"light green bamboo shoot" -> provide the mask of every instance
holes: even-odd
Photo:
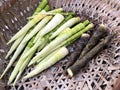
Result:
[[[65,23],[74,16],[70,15],[66,17],[58,26],[54,28],[53,30],[49,33],[49,35],[47,35],[48,38],[58,29]],[[30,62],[28,66],[35,64],[37,62],[37,60],[36,61],[32,61],[32,60]],[[45,40],[43,44],[45,44],[45,47],[48,44],[48,40],[45,39]],[[43,45],[43,48],[41,44],[38,49],[40,50],[43,49],[44,45]],[[46,36],[45,37],[46,37]],[[50,40],[49,40],[50,41]],[[38,42],[39,42],[39,41]],[[40,49],[39,48],[40,48]]]
[[[64,16],[63,16],[60,14],[56,14],[52,19],[42,30],[38,32],[37,36],[35,37],[34,44],[38,39],[38,38],[42,37],[46,34],[52,30],[64,20]]]
[[[34,37],[33,37],[28,44],[23,52],[16,65],[10,76],[8,83],[9,84],[13,81],[19,70],[19,69],[25,60],[24,58],[24,60],[20,59],[25,55],[23,54],[26,54],[30,48],[35,44],[33,43],[32,43],[34,39]],[[29,57],[32,57],[34,55],[30,54]]]
[[[52,16],[47,16],[41,20],[30,33],[24,38],[24,42],[22,43],[28,42],[36,33],[37,35],[37,32],[41,31],[41,30],[52,18]]]
[[[72,26],[77,23],[80,22],[80,18],[79,17],[75,17],[69,20],[64,24],[55,32],[54,31],[53,35],[49,38],[52,39],[54,38],[58,35],[65,29]]]
[[[42,11],[43,14],[49,15],[51,14],[52,15],[57,15],[55,14],[60,13],[64,10],[62,8],[59,8],[52,10],[48,12],[46,12]],[[37,16],[35,15],[32,16],[27,18],[30,19],[32,19]],[[46,11],[46,10],[45,9],[45,11]],[[48,13],[49,14],[47,14],[47,13]]]
[[[95,24],[91,23],[82,30],[72,36],[60,44],[58,47],[64,46],[68,46],[69,45],[79,38],[83,33],[88,31],[89,30],[95,26],[93,25]]]
[[[59,13],[63,11],[63,8],[58,8],[53,10],[52,10],[47,13]]]
[[[7,44],[11,44],[10,43],[17,39],[24,34],[26,34],[29,30],[31,27],[32,27],[38,22],[46,16],[46,14],[42,14],[40,12],[37,16],[36,14],[36,17],[35,17],[31,20],[18,32],[13,36]]]
[[[44,9],[48,2],[46,1],[48,0],[42,0],[42,2],[40,2],[35,11],[33,14],[33,15],[37,15],[38,13]]]
[[[47,13],[50,9],[50,6],[48,5],[46,5],[44,9]]]
[[[32,54],[28,57],[27,58],[20,67],[19,69],[18,67],[19,71],[19,72],[16,77],[13,83],[13,85],[14,87],[16,83],[25,69],[27,66],[30,60],[34,54],[34,53],[35,52],[31,53]],[[12,82],[10,79],[9,80],[8,84]]]
[[[7,58],[13,53],[20,43],[21,42],[25,35],[23,35],[15,41],[12,45],[5,58],[5,59],[9,59]]]
[[[24,77],[23,78],[23,79],[27,79],[34,76],[38,74],[44,70],[48,68],[56,63],[63,58],[68,54],[68,52],[67,48],[63,47],[61,48],[51,57],[47,60],[45,61],[43,60],[44,63],[40,62],[39,65],[40,66],[38,66],[32,71]],[[53,51],[53,53],[54,53],[54,52]]]
[[[72,29],[68,28],[65,30],[59,35],[58,34],[58,38],[57,36],[55,40],[54,40],[43,49],[34,57],[33,58],[32,60],[34,61],[38,60],[42,57],[45,57],[45,55],[49,54],[50,51],[58,45],[64,41],[71,36],[78,32],[82,29],[85,28],[86,24],[90,23],[89,22],[87,19],[84,23],[81,23],[77,25],[73,28]]]
[[[13,52],[16,49],[21,41],[21,42],[25,35],[27,34],[24,34],[20,37],[13,44],[7,54],[5,58],[6,60]],[[44,0],[38,6],[32,16],[34,16],[36,13],[39,13],[44,8],[45,11],[47,11],[51,8],[49,8],[49,5],[46,5],[47,2],[46,0]],[[46,6],[45,5],[46,5]],[[45,7],[45,8],[44,7]]]

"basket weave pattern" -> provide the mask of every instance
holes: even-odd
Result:
[[[57,64],[46,70],[40,74],[26,81],[20,80],[18,82],[16,86],[14,87],[10,86],[5,89],[8,90],[58,90],[111,90],[115,81],[118,77],[120,73],[120,0],[48,0],[50,5],[51,5],[52,10],[54,8],[62,7],[66,11],[72,11],[76,12],[82,19],[85,16],[93,22],[102,23],[104,23],[108,28],[110,32],[110,33],[117,32],[117,34],[109,45],[108,48],[103,51],[95,58],[77,75],[71,79],[70,80],[66,74],[65,75],[65,70],[66,64],[70,61],[66,58],[65,58],[59,62]],[[6,44],[6,43],[20,28],[26,24],[26,18],[32,14],[39,1],[40,0],[8,0],[6,1],[2,0],[0,4],[0,70],[1,68],[0,72],[1,74],[8,62],[7,60],[4,60],[5,55],[9,48]],[[32,67],[27,69],[26,69],[23,75],[24,75],[30,72],[33,68]],[[10,71],[6,76],[7,78],[10,74]],[[7,79],[5,77],[4,82],[6,83]],[[3,82],[2,84],[2,88],[4,86]],[[71,48],[73,48],[72,46],[71,44]],[[0,82],[0,86],[1,88],[1,84]]]

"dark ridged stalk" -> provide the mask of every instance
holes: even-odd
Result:
[[[99,25],[98,29],[94,31],[94,32],[89,41],[88,42],[88,43],[81,53],[80,58],[82,58],[85,54],[86,56],[86,53],[92,49],[99,41],[103,36],[104,38],[104,34],[105,35],[107,31],[105,26],[102,24],[100,25]]]
[[[90,35],[86,33],[87,34],[82,34],[80,38],[79,42],[76,46],[77,49],[73,51],[75,52],[71,52],[69,56],[68,57],[69,62],[67,64],[66,68],[67,68],[75,63],[81,53],[83,49],[87,43],[90,37]]]
[[[113,35],[108,35],[110,36],[106,36],[102,41],[101,39],[101,43],[100,41],[96,46],[93,47],[95,48],[91,49],[87,54],[86,52],[86,56],[85,54],[81,59],[76,61],[72,66],[67,69],[68,75],[71,77],[79,72],[91,59],[102,50],[103,50],[104,47],[107,46],[111,39],[112,39]]]

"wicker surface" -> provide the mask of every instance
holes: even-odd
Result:
[[[50,68],[46,70],[40,74],[26,81],[24,81],[20,80],[15,87],[7,86],[6,85],[6,90],[111,90],[115,81],[118,77],[120,73],[120,1],[118,0],[49,0],[52,9],[55,8],[59,7],[63,7],[65,11],[73,11],[77,13],[80,17],[84,18],[84,16],[88,17],[92,22],[103,23],[107,26],[110,32],[117,32],[117,34],[113,39],[108,48],[103,51],[95,58],[77,75],[71,79],[69,79],[67,75],[66,76],[64,68],[65,70],[66,64],[70,61],[66,58]],[[2,0],[0,4],[0,72],[1,74],[8,62],[7,60],[4,60],[4,57],[9,48],[6,44],[6,43],[10,38],[13,35],[23,26],[25,25],[26,21],[26,17],[30,16],[37,5],[39,1],[40,0]],[[4,79],[0,84],[0,90],[4,90],[4,87],[7,80],[10,72],[9,72]],[[27,69],[24,73],[24,75],[31,71],[32,67]]]

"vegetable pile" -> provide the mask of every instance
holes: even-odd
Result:
[[[28,17],[28,21],[27,24],[12,37],[7,44],[9,45],[9,44],[13,43],[5,58],[6,59],[7,59],[12,55],[13,55],[10,59],[10,61],[0,78],[2,79],[3,77],[15,62],[16,60],[17,62],[13,70],[9,79],[8,84],[14,83],[12,84],[15,85],[18,80],[25,69],[30,66],[34,66],[34,70],[29,73],[25,76],[24,75],[23,79],[27,79],[36,75],[53,65],[59,61],[70,53],[71,61],[68,66],[67,71],[69,76],[71,77],[77,73],[80,69],[86,65],[88,61],[92,59],[102,48],[106,46],[111,39],[113,35],[109,35],[109,36],[105,33],[107,33],[106,27],[102,24],[98,26],[100,27],[96,30],[94,30],[94,32],[92,36],[87,33],[84,33],[94,27],[94,24],[92,23],[88,20],[86,20],[82,22],[81,21],[80,17],[76,17],[74,13],[72,12],[64,12],[62,8],[55,9],[50,11],[50,8],[48,4],[47,0],[42,0],[31,17]],[[79,37],[81,42],[80,42],[78,46],[79,49],[71,53],[70,52],[68,48],[68,46],[78,39]]]

